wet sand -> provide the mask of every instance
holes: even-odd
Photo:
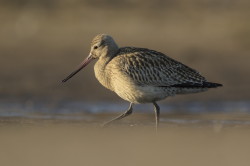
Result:
[[[0,157],[1,165],[8,166],[45,166],[55,165],[66,166],[80,165],[93,166],[97,165],[108,166],[118,166],[139,165],[148,166],[161,165],[178,166],[182,165],[193,166],[249,166],[250,162],[249,153],[250,155],[250,130],[249,119],[247,116],[211,115],[198,116],[184,115],[169,115],[169,121],[163,120],[157,134],[155,131],[151,115],[140,114],[136,114],[132,117],[120,122],[106,128],[100,128],[100,125],[103,120],[108,119],[115,115],[95,115],[96,119],[92,122],[86,121],[72,121],[60,119],[40,119],[18,118],[0,118]],[[172,120],[181,119],[186,119],[194,120],[198,118],[202,121],[189,121],[184,123]],[[225,123],[232,119],[242,122],[243,123]]]

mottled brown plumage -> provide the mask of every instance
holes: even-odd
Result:
[[[159,107],[156,103],[156,101],[161,100],[169,96],[173,96],[177,94],[195,93],[205,91],[209,88],[212,88],[222,86],[221,84],[207,82],[206,79],[195,70],[159,52],[145,48],[125,47],[119,48],[111,36],[100,34],[93,39],[91,43],[91,50],[89,55],[85,61],[83,61],[79,68],[68,76],[63,82],[65,82],[83,68],[93,59],[98,59],[94,67],[95,75],[99,82],[105,87],[113,91],[125,100],[129,101],[131,103],[129,109],[123,114],[113,120],[120,119],[132,113],[132,103],[154,103],[156,114],[156,125],[158,125],[159,115]]]

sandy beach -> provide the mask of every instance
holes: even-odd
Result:
[[[160,165],[166,165],[177,166],[181,165],[194,166],[236,166],[248,166],[250,162],[250,144],[249,140],[250,136],[250,125],[246,123],[228,125],[220,123],[196,123],[183,124],[179,123],[162,122],[160,127],[157,133],[155,132],[153,122],[148,121],[137,124],[132,122],[143,120],[144,116],[137,114],[134,117],[106,128],[101,128],[99,121],[90,123],[85,121],[47,120],[22,118],[1,118],[0,125],[0,157],[1,165],[8,166],[43,166],[58,165],[62,166],[77,165],[92,165],[114,166],[141,165],[145,166]],[[103,115],[95,115],[104,120]]]

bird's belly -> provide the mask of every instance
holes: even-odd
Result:
[[[175,94],[170,89],[168,90],[163,88],[150,86],[141,86],[133,84],[124,84],[121,86],[118,84],[116,84],[114,89],[118,96],[119,96],[123,99],[133,103],[147,103],[155,101],[161,100],[169,96],[173,96]]]

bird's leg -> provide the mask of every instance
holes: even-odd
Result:
[[[131,114],[133,109],[133,107],[132,109],[133,103],[130,103],[130,105],[128,109],[122,114],[115,118],[103,124],[103,126],[105,126],[109,124],[114,121],[121,119]]]
[[[156,126],[156,131],[158,129],[159,123],[160,112],[160,108],[157,104],[156,102],[153,102],[155,114]]]

